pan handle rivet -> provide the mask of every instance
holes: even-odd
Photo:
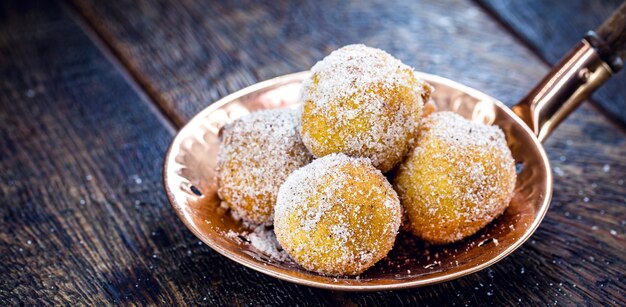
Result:
[[[591,74],[588,68],[582,68],[579,72],[578,74],[579,78],[581,81],[586,83],[588,81]]]

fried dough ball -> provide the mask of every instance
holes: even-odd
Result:
[[[353,275],[360,274],[387,255],[394,243],[401,221],[401,206],[396,193],[391,185],[378,169],[374,168],[367,158],[352,158],[342,154],[329,154],[292,173],[280,189],[276,205],[274,229],[279,242],[291,257],[306,269],[328,275]]]
[[[349,45],[335,51],[313,66],[311,70],[312,76],[304,81],[302,94],[303,108],[301,135],[304,143],[314,156],[320,157],[333,153],[344,153],[350,156],[370,158],[374,166],[384,172],[388,171],[400,162],[407,154],[416,136],[423,105],[430,98],[431,87],[416,77],[412,68],[404,64],[384,51],[362,45]]]
[[[471,122],[452,112],[438,112],[425,118],[417,141],[417,145],[404,162],[400,165],[394,184],[409,218],[411,231],[421,239],[434,244],[443,244],[455,242],[474,234],[504,212],[512,198],[516,181],[515,163],[503,133],[498,127]]]
[[[218,194],[221,199],[226,202],[236,216],[246,221],[261,224],[272,224],[273,210],[279,188],[290,173],[310,162],[312,157],[302,143],[298,131],[299,117],[297,111],[284,109],[261,111],[249,114],[225,126],[220,132],[221,145],[218,157]]]

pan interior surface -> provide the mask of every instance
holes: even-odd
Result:
[[[358,277],[344,277],[322,276],[306,270],[289,260],[276,261],[237,236],[228,235],[248,230],[240,222],[233,219],[227,210],[222,208],[217,193],[216,165],[219,148],[218,132],[223,125],[248,113],[264,109],[297,107],[301,82],[309,73],[304,72],[271,79],[249,87],[224,98],[208,107],[195,116],[178,134],[169,148],[164,165],[164,185],[171,204],[186,226],[202,241],[221,254],[243,265],[271,276],[299,284],[335,290],[360,291],[384,290],[417,287],[454,279],[480,270],[500,260],[521,245],[537,228],[548,208],[552,187],[552,177],[548,160],[542,147],[530,130],[503,104],[487,95],[444,78],[419,72],[419,77],[431,84],[435,88],[433,99],[439,111],[453,111],[473,121],[496,125],[503,129],[517,166],[518,176],[514,196],[509,207],[503,215],[477,234],[458,243],[444,246],[429,246],[407,233],[400,232],[394,247],[387,257]]]

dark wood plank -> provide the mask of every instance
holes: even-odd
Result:
[[[399,1],[354,1],[339,5],[331,1],[294,2],[290,1],[170,1],[148,0],[137,6],[136,1],[118,1],[112,3],[90,0],[75,0],[75,4],[141,83],[177,124],[183,123],[212,102],[232,92],[257,82],[284,74],[305,70],[331,51],[345,44],[361,42],[371,46],[383,48],[419,70],[446,76],[514,102],[525,94],[529,79],[538,80],[544,72],[532,65],[542,66],[531,53],[522,48],[507,49],[516,42],[509,37],[501,38],[505,34],[478,8],[470,2],[442,1],[403,2]]]
[[[314,304],[327,303],[324,292],[281,282],[233,264],[201,243],[180,223],[167,202],[161,183],[161,162],[172,133],[132,89],[120,74],[103,56],[76,24],[53,1],[3,1],[0,5],[0,148],[0,263],[0,306],[36,305],[178,305],[242,305],[252,302],[262,305],[295,305],[307,302]]]
[[[528,1],[500,0],[475,0],[483,5],[497,16],[514,31],[518,34],[549,63],[554,64],[575,44],[579,41],[586,31],[596,29],[624,0],[617,0],[586,1],[582,0],[566,1],[552,1],[532,0]],[[622,125],[626,125],[626,75],[621,73],[610,80],[593,95],[594,101],[610,114],[614,118],[620,120]]]
[[[547,66],[473,3],[466,1],[351,1],[340,4],[330,1],[297,2],[217,1],[206,2],[192,1],[147,0],[138,5],[133,1],[106,2],[91,0],[73,0],[74,4],[138,80],[177,123],[183,123],[211,102],[233,91],[267,78],[306,69],[330,51],[344,44],[360,42],[387,50],[418,69],[448,77],[485,91],[511,105],[524,95],[547,70]],[[555,172],[555,187],[552,207],[540,229],[524,247],[492,268],[453,282],[415,290],[361,294],[333,293],[333,297],[341,303],[363,305],[506,305],[514,303],[526,304],[592,304],[623,305],[626,292],[626,256],[623,251],[626,244],[626,137],[588,104],[563,123],[546,144]]]

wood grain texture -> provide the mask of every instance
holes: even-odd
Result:
[[[588,30],[594,30],[619,7],[623,0],[612,0],[590,1],[579,0],[567,1],[551,1],[533,0],[525,1],[503,0],[475,0],[482,4],[520,36],[548,63],[555,64],[572,47],[577,43]],[[626,122],[626,74],[621,72],[610,80],[592,96],[594,102],[606,111],[624,127]]]
[[[333,50],[350,43],[364,43],[371,46],[383,48],[418,70],[446,76],[485,91],[497,97],[504,97],[511,104],[524,95],[527,89],[519,86],[540,78],[544,72],[532,65],[543,67],[531,53],[522,48],[508,49],[517,42],[509,37],[476,6],[466,1],[351,1],[347,2],[327,1],[171,1],[147,0],[138,5],[135,1],[118,1],[114,4],[88,0],[75,0],[75,4],[145,88],[177,123],[184,123],[200,110],[219,98],[251,84],[281,75],[308,69],[317,61]]]
[[[626,192],[626,137],[587,104],[562,124],[546,145],[556,174],[552,208],[531,241],[503,261],[486,270],[449,283],[405,291],[366,293],[336,293],[292,285],[247,270],[199,244],[168,208],[160,181],[160,163],[171,134],[73,23],[52,4],[42,2],[36,7],[11,6],[3,3],[0,10],[0,72],[4,78],[0,88],[0,154],[1,212],[5,226],[0,231],[0,254],[4,265],[0,271],[0,301],[6,305],[44,303],[202,305],[432,305],[591,304],[624,305],[626,294]],[[253,3],[248,1],[199,3],[184,1],[105,2],[76,0],[76,5],[148,92],[180,124],[215,99],[262,79],[305,69],[336,47],[357,41],[386,49],[420,70],[436,73],[465,83],[512,103],[522,96],[548,68],[471,2],[438,1],[414,3],[378,2]]]

